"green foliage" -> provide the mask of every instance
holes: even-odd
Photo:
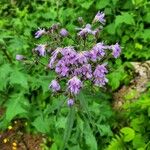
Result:
[[[120,138],[115,138],[115,140],[112,140],[110,143],[109,147],[113,146],[114,145],[117,147],[115,148],[119,148],[120,139],[122,139],[123,145],[128,149],[148,149],[150,148],[149,141],[150,137],[149,130],[150,132],[149,109],[150,105],[149,103],[150,95],[148,89],[147,93],[143,94],[137,101],[131,104],[125,104],[125,109],[126,113],[124,117],[126,117],[123,119],[127,119],[128,125],[128,127],[123,127],[120,131],[121,136],[116,136]]]
[[[113,43],[117,40],[122,47],[122,52],[121,59],[116,61],[112,64],[107,64],[114,67],[111,74],[108,75],[109,81],[108,87],[116,91],[121,85],[128,84],[133,74],[128,70],[132,67],[127,63],[123,63],[127,60],[134,61],[150,59],[149,51],[150,33],[149,25],[150,21],[150,5],[148,0],[129,0],[125,1],[113,0],[66,0],[57,1],[53,0],[37,1],[20,1],[14,0],[12,1],[0,1],[0,85],[0,107],[4,107],[6,111],[0,119],[0,129],[6,129],[11,121],[17,119],[25,119],[28,123],[29,132],[39,132],[51,138],[53,144],[46,149],[55,150],[61,149],[81,150],[85,149],[94,150],[104,149],[113,150],[119,150],[134,149],[141,150],[150,149],[149,138],[150,124],[149,120],[150,114],[150,98],[148,93],[144,94],[140,99],[132,104],[125,104],[125,114],[122,119],[123,121],[117,121],[117,116],[111,108],[111,102],[112,98],[109,90],[103,92],[102,90],[97,88],[93,89],[88,84],[82,92],[77,97],[75,109],[67,108],[66,103],[66,96],[54,95],[49,91],[48,86],[50,82],[55,76],[55,74],[44,68],[41,63],[38,63],[35,58],[25,62],[24,64],[15,61],[16,54],[24,54],[30,59],[32,55],[32,49],[35,45],[34,34],[38,27],[49,28],[53,23],[60,22],[64,26],[65,24],[72,34],[74,29],[78,25],[77,18],[81,16],[89,23],[97,11],[104,11],[107,22],[101,35],[108,44]],[[127,100],[133,97],[136,93],[133,92],[126,95]],[[47,63],[42,60],[43,63]]]

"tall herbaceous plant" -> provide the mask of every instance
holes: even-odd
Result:
[[[70,115],[70,122],[66,122],[73,128],[73,121],[71,121],[74,112],[79,108],[80,102],[78,99],[78,96],[82,90],[86,87],[90,89],[95,87],[99,87],[104,88],[108,81],[107,75],[111,69],[108,69],[108,61],[111,61],[113,58],[116,59],[120,56],[121,49],[118,43],[112,45],[108,45],[105,43],[99,40],[99,36],[106,22],[105,18],[105,14],[99,11],[94,18],[91,24],[86,24],[81,16],[78,20],[80,27],[75,27],[73,36],[65,27],[63,27],[58,23],[53,25],[47,29],[43,28],[39,28],[35,35],[35,39],[40,39],[46,37],[47,40],[41,43],[36,45],[36,46],[32,52],[34,57],[37,61],[43,65],[43,69],[46,67],[49,71],[57,73],[55,77],[50,83],[48,88],[55,94],[60,94],[65,95],[66,99],[66,104],[70,110],[69,118]],[[27,60],[26,56],[21,55],[17,54],[15,58],[19,61],[23,61]],[[47,65],[39,61],[44,59],[48,60]]]

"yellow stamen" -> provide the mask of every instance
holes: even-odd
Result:
[[[18,145],[16,144],[18,143],[14,142],[11,144],[15,147]]]
[[[2,141],[5,143],[9,142],[8,141],[8,139],[6,138]]]

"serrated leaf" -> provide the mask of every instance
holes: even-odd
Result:
[[[10,80],[10,84],[15,85],[15,84],[19,85],[24,88],[26,88],[24,89],[28,88],[27,75],[21,72],[16,69],[14,69],[14,70],[11,74],[9,80]]]
[[[38,131],[42,133],[49,133],[50,131],[50,120],[48,118],[44,118],[42,115],[42,114],[36,118],[32,124],[37,130]]]
[[[84,1],[86,0],[77,0],[78,2],[83,8],[87,9],[91,8],[90,7],[94,2],[95,1],[88,0]]]
[[[106,7],[106,6],[110,4],[110,0],[97,0],[96,3],[96,8],[98,9],[102,9]]]
[[[127,12],[123,12],[125,13],[121,13],[123,14],[121,15],[116,16],[115,23],[115,27],[118,27],[118,25],[125,23],[129,25],[134,25],[135,23],[133,16]]]
[[[93,150],[97,150],[98,146],[97,148],[97,142],[95,136],[94,136],[92,131],[90,127],[88,122],[86,120],[84,130],[84,135],[86,144],[88,147],[88,149]]]
[[[134,139],[135,135],[135,131],[131,128],[127,127],[125,127],[120,130],[124,135],[124,141],[127,142],[128,142]]]
[[[8,103],[6,103],[7,110],[6,111],[6,119],[7,121],[11,121],[16,115],[19,115],[24,113],[28,113],[28,109],[26,108],[29,108],[29,104],[27,100],[22,94],[18,95],[20,94],[16,94],[14,95],[9,99]]]
[[[12,69],[9,64],[5,64],[1,66],[0,67],[0,90],[4,90],[2,89],[6,88],[6,86],[9,80],[9,76],[12,71]]]

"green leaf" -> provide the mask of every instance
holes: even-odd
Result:
[[[120,85],[120,82],[124,79],[126,74],[125,73],[123,68],[121,68],[109,74],[108,75],[109,82],[108,83],[112,88],[113,90],[117,89]]]
[[[133,140],[133,145],[134,149],[139,149],[137,148],[143,147],[143,149],[145,145],[144,138],[141,134],[139,134],[135,135],[135,138]]]
[[[87,121],[85,121],[84,134],[86,145],[87,145],[89,150],[97,150],[98,149],[97,146],[97,142],[95,136],[94,136],[89,124]]]
[[[121,129],[121,131],[124,135],[124,141],[127,142],[128,142],[134,139],[135,137],[135,132],[132,128],[126,127],[125,127]]]
[[[107,150],[126,150],[124,143],[122,139],[122,137],[116,135],[116,138],[113,138],[108,147]]]
[[[92,4],[94,3],[94,1],[88,0],[84,1],[86,0],[77,0],[77,1],[83,8],[88,9],[89,9]]]
[[[67,142],[68,142],[68,141],[70,137],[71,133],[75,118],[75,110],[72,106],[72,109],[71,107],[67,118],[66,127],[64,133],[63,143],[60,149],[63,150],[64,150],[65,147]]]
[[[50,149],[51,150],[58,150],[56,143],[53,143]]]
[[[20,115],[26,113],[24,114],[28,114],[29,104],[27,100],[22,94],[16,94],[12,96],[6,104],[7,109],[6,112],[6,120],[11,121],[16,115]]]
[[[0,90],[1,90],[5,89],[7,84],[9,80],[9,76],[12,70],[12,69],[9,64],[5,64],[1,66],[0,67]]]
[[[22,87],[26,89],[28,88],[27,75],[26,74],[21,72],[16,69],[14,69],[14,70],[11,74],[10,79],[9,77],[10,83],[10,84],[14,85],[17,84],[15,85],[20,85]]]
[[[65,129],[66,121],[67,123],[67,118],[63,117],[62,117],[58,118],[58,119],[56,123],[56,128],[59,129],[60,128]]]
[[[101,135],[102,136],[106,135],[107,136],[112,136],[113,135],[109,125],[105,124],[106,125],[97,124],[98,129]]]
[[[96,3],[96,8],[98,9],[102,9],[106,7],[106,6],[110,4],[110,0],[97,0]]]
[[[135,23],[133,16],[127,12],[123,12],[122,15],[120,15],[116,16],[115,23],[115,27],[118,27],[118,25],[125,23],[129,25],[134,25]]]
[[[32,124],[37,130],[38,131],[42,133],[49,133],[50,131],[50,120],[47,118],[42,116],[42,114],[36,118],[33,122]]]
[[[115,34],[116,30],[115,32],[115,23],[110,23],[112,24],[107,25],[104,30],[105,30],[110,34],[112,35]]]

